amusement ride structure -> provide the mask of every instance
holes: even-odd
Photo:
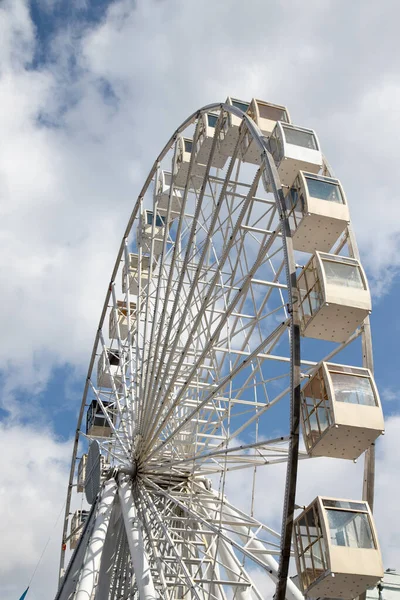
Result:
[[[275,595],[275,600],[313,598],[356,598],[379,582],[384,573],[372,515],[374,482],[374,442],[384,429],[382,410],[374,380],[369,320],[371,297],[351,225],[346,194],[322,153],[315,131],[292,124],[287,108],[255,99],[249,102],[228,98],[226,102],[203,107],[187,119],[175,132],[157,158],[136,201],[115,262],[94,343],[76,431],[68,489],[57,600],[261,600]],[[365,455],[359,498],[345,499],[319,496],[306,508],[295,494],[299,461],[324,457],[353,460]]]

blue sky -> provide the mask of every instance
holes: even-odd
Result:
[[[400,289],[400,211],[397,195],[397,142],[400,132],[399,112],[400,82],[397,53],[397,2],[390,0],[382,7],[371,0],[348,2],[344,0],[309,0],[308,11],[300,0],[285,4],[277,1],[249,0],[244,13],[242,1],[214,2],[211,15],[207,1],[116,0],[112,2],[76,0],[4,0],[0,7],[0,130],[3,136],[0,151],[0,271],[4,285],[0,325],[2,333],[0,344],[0,440],[3,455],[14,457],[3,469],[4,493],[0,495],[0,505],[7,515],[0,533],[8,541],[0,555],[6,600],[19,596],[17,583],[27,580],[64,500],[71,445],[96,326],[117,249],[135,198],[153,161],[175,128],[195,109],[230,95],[245,99],[257,97],[288,106],[294,123],[316,129],[324,151],[346,191],[362,258],[374,295],[371,321],[374,346],[375,376],[388,420],[387,435],[379,443],[380,526],[392,567],[400,567],[400,534],[384,516],[394,509],[400,433],[400,411],[397,389],[399,321],[397,306]],[[31,600],[51,598],[45,572],[56,572],[57,539],[38,574]],[[32,527],[22,527],[18,515],[29,512]],[[333,481],[344,479],[337,465],[330,474]],[[30,484],[21,492],[21,478]],[[382,30],[378,44],[370,44]],[[27,468],[26,450],[32,460]]]
[[[37,41],[33,62],[33,68],[40,68],[51,60],[51,46],[55,36],[59,31],[70,30],[72,38],[77,38],[86,28],[95,26],[105,17],[108,7],[114,1],[102,0],[83,0],[80,2],[70,2],[67,0],[58,0],[47,2],[43,2],[40,0],[31,0],[29,3],[29,10],[31,19],[36,29]]]

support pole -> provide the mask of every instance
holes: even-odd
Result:
[[[124,478],[120,477],[119,495],[129,548],[131,556],[133,569],[140,600],[156,600],[157,597],[152,577],[148,560],[145,551],[142,532],[142,524],[138,517],[137,510],[134,501],[131,487],[132,483],[130,479],[126,477]]]
[[[108,528],[116,491],[116,483],[114,479],[106,482],[100,496],[98,509],[94,526],[85,555],[76,591],[75,600],[91,600],[95,589],[99,572],[103,548]]]
[[[374,507],[375,466],[375,443],[373,443],[365,453],[364,458],[364,473],[362,495],[363,500],[367,501],[372,512]],[[362,329],[362,343],[363,367],[368,368],[374,374],[374,366],[370,320],[369,315],[364,321]],[[353,229],[349,225],[348,232],[348,242],[350,254],[360,262],[360,256],[356,240]]]
[[[116,521],[115,516],[116,506],[114,503],[113,512],[103,548],[98,583],[96,593],[96,600],[109,600],[112,576],[114,571],[121,543],[121,534],[123,526],[121,520]]]

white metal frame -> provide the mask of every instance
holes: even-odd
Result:
[[[248,570],[259,567],[277,583],[276,599],[301,600],[302,596],[288,577],[298,460],[307,456],[299,450],[300,382],[316,368],[316,362],[300,355],[300,335],[296,281],[297,268],[282,186],[266,140],[249,117],[228,104],[206,106],[193,115],[176,131],[155,162],[133,209],[117,256],[95,340],[77,426],[69,483],[63,541],[67,538],[69,510],[76,473],[76,459],[79,441],[86,441],[80,427],[89,390],[102,406],[109,400],[116,414],[115,423],[108,417],[112,438],[98,441],[111,466],[104,490],[115,480],[113,512],[107,536],[103,538],[104,558],[98,572],[112,599],[128,594],[174,600],[185,597],[223,600],[233,593],[239,598],[262,598]],[[207,165],[196,165],[195,152],[188,155],[179,215],[171,211],[174,184],[170,188],[165,214],[166,224],[160,255],[154,251],[154,239],[146,257],[135,243],[139,214],[147,208],[157,211],[157,195],[150,194],[150,186],[159,168],[174,169],[184,136],[192,135],[194,149],[198,141],[200,116],[211,111],[219,114]],[[278,463],[287,464],[286,487],[281,535],[252,516],[259,468]],[[223,173],[215,175],[212,170],[213,156],[218,150],[223,122],[228,113],[243,124]],[[120,352],[119,381],[108,389],[99,389],[92,374],[96,357],[109,347]],[[104,330],[110,311],[118,310],[119,273],[122,277],[122,295],[127,308],[127,339],[123,339],[117,322],[116,337],[108,343]],[[247,509],[228,505],[225,493],[236,472],[251,474]],[[320,360],[330,360],[362,335],[364,365],[373,369],[368,318],[362,327]],[[239,149],[246,133],[256,139],[262,158],[260,168],[244,166]],[[288,404],[291,422],[282,424],[282,436],[271,435],[270,418],[282,402]],[[346,229],[335,251],[359,258],[351,228]],[[367,456],[364,496],[373,499],[373,450]],[[61,592],[71,584],[68,569],[60,584]],[[129,312],[133,288],[136,314]],[[194,173],[201,174],[199,185],[192,185]],[[111,569],[119,576],[106,577],[104,569]],[[107,353],[104,367],[112,376]],[[62,551],[61,573],[63,577],[65,555]],[[166,244],[169,231],[174,244]],[[137,255],[132,273],[132,255]],[[142,272],[144,258],[149,268]],[[327,163],[323,171],[330,176]],[[150,576],[143,582],[145,570]]]

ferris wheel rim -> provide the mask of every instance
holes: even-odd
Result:
[[[266,161],[266,157],[265,153],[268,152],[266,139],[254,121],[242,111],[234,106],[223,103],[214,103],[205,106],[193,113],[177,128],[160,153],[154,163],[136,200],[132,211],[119,248],[106,295],[98,325],[96,332],[95,339],[87,373],[80,411],[77,424],[77,431],[80,431],[89,384],[90,377],[93,370],[100,333],[106,316],[108,305],[112,291],[112,285],[115,281],[121,259],[124,253],[125,245],[135,219],[139,211],[139,204],[150,184],[160,162],[165,155],[171,148],[179,134],[202,114],[208,111],[219,109],[224,110],[243,119],[252,135],[254,140],[258,143],[260,149],[264,154],[263,160],[265,166],[271,167],[271,163]]]
[[[293,248],[286,243],[291,239],[290,226],[286,211],[280,182],[272,158],[269,153],[268,142],[252,119],[236,107],[223,103],[215,103],[203,107],[195,112],[178,127],[156,159],[148,175],[135,203],[122,239],[110,280],[96,334],[81,405],[75,437],[68,488],[68,493],[72,492],[75,463],[79,438],[81,434],[81,426],[99,341],[101,334],[114,284],[130,231],[140,209],[140,203],[146,192],[162,159],[172,147],[179,134],[203,114],[216,109],[230,113],[241,118],[245,123],[252,137],[258,144],[262,158],[262,162],[264,173],[268,173],[269,181],[272,187],[282,229],[282,245],[285,258],[287,289],[289,300],[290,325],[292,332],[292,343],[290,353],[291,375],[293,383],[291,387],[291,426],[290,431],[291,447],[288,460],[287,473],[292,472],[287,481],[285,496],[285,507],[283,519],[282,539],[286,538],[281,555],[279,580],[280,592],[277,598],[283,598],[287,579],[291,540],[291,524],[293,520],[299,445],[299,424],[300,420],[299,409],[300,377],[300,332],[296,310],[296,292],[294,284],[296,272]],[[295,393],[299,394],[297,400],[293,399]]]

